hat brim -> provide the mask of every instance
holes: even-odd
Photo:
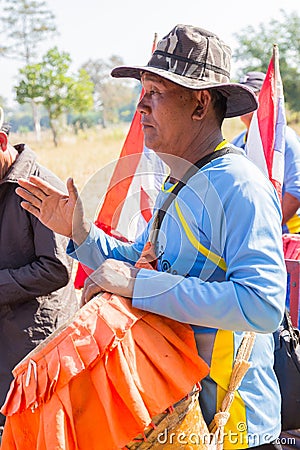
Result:
[[[251,89],[246,86],[236,83],[213,83],[194,79],[179,75],[159,68],[147,66],[141,67],[119,66],[112,70],[111,75],[116,78],[134,78],[140,81],[142,72],[147,72],[155,74],[184,87],[197,90],[212,89],[216,89],[222,93],[227,99],[227,108],[225,116],[227,118],[237,117],[251,112],[257,109],[258,105],[257,97]]]

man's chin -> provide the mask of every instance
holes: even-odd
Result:
[[[157,144],[154,139],[149,138],[148,136],[148,139],[145,133],[144,136],[144,142],[146,147],[154,151],[159,148]]]

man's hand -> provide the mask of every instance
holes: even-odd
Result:
[[[21,201],[21,206],[35,216],[46,226],[55,232],[73,239],[79,245],[85,240],[89,232],[90,225],[84,218],[83,206],[76,187],[72,179],[68,179],[67,183],[68,195],[58,190],[45,181],[38,177],[31,176],[29,180],[21,179],[18,182],[20,186],[16,189],[16,193],[26,201]]]
[[[86,279],[82,293],[81,302],[81,307],[90,300],[97,294],[103,291],[105,291],[127,297],[132,298],[135,280],[139,269],[133,266],[128,263],[112,259],[108,259]]]

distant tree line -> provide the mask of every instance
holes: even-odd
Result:
[[[248,71],[256,70],[266,72],[272,53],[273,43],[278,45],[280,59],[279,63],[281,76],[283,83],[285,99],[286,104],[290,111],[296,112],[300,112],[300,17],[296,12],[286,13],[282,8],[280,20],[271,19],[267,24],[261,23],[256,27],[248,26],[239,32],[234,34],[238,44],[233,56],[235,61],[239,68],[238,73],[241,75]]]

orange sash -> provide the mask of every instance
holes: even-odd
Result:
[[[62,329],[55,332],[26,357],[13,371],[14,378],[5,403],[1,411],[7,418],[4,430],[1,450],[98,450],[113,450],[122,448],[151,423],[152,418],[183,398],[192,390],[193,386],[208,374],[208,366],[198,355],[191,326],[166,318],[133,308],[130,300],[111,294],[105,293],[94,298],[77,312],[73,320]]]

